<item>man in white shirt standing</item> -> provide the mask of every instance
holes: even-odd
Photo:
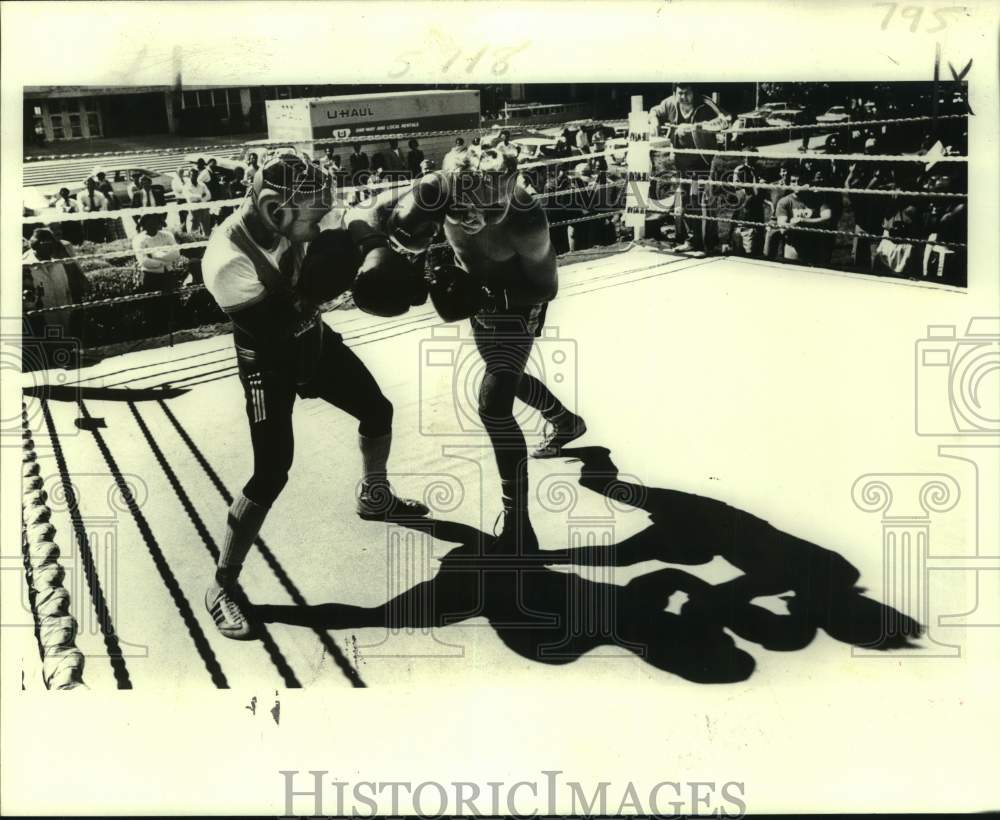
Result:
[[[192,169],[184,185],[184,199],[189,203],[209,202],[212,198],[209,190],[205,184],[201,182],[197,173]],[[199,229],[207,238],[211,232],[211,218],[207,208],[201,208],[191,210],[191,222],[192,230]]]
[[[108,210],[108,204],[106,198],[97,188],[96,180],[92,176],[85,181],[86,188],[77,194],[77,202],[80,211],[84,213],[94,213]],[[106,242],[107,232],[105,221],[100,219],[85,220],[84,234],[86,239],[98,243]]]

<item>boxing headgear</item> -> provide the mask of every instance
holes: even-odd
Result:
[[[329,181],[324,171],[309,161],[308,157],[292,149],[282,149],[268,157],[254,175],[251,186],[253,198],[267,219],[274,222],[274,227],[282,233],[295,217],[292,208],[301,206],[330,208],[331,204]],[[270,199],[271,205],[265,205]]]

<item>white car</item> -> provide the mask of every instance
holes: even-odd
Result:
[[[840,123],[848,120],[850,116],[844,106],[833,106],[825,113],[817,116],[816,121],[819,123]]]

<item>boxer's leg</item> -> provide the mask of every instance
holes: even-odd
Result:
[[[502,328],[486,327],[474,318],[472,323],[475,340],[486,367],[479,395],[479,415],[492,444],[501,482],[504,527],[497,543],[498,550],[513,552],[532,551],[538,547],[528,516],[528,501],[527,448],[523,434],[513,415],[513,404],[534,340],[533,336],[514,324],[522,317],[499,317],[490,321],[500,322]]]
[[[253,474],[228,510],[225,534],[220,552],[214,580],[206,592],[206,606],[221,633],[226,637],[241,639],[252,637],[253,629],[243,610],[243,597],[239,590],[238,580],[245,558],[257,536],[271,506],[285,486],[293,458],[294,448],[291,415],[295,399],[294,384],[275,373],[241,368],[240,376],[244,389],[254,462]]]
[[[358,512],[365,519],[378,519],[397,516],[411,517],[427,515],[427,506],[413,500],[396,497],[393,493],[387,475],[387,462],[391,451],[393,406],[382,392],[370,371],[351,349],[346,346],[340,335],[326,328],[323,346],[323,358],[314,389],[316,396],[345,411],[358,420],[359,446],[362,455],[363,473],[359,491]]]

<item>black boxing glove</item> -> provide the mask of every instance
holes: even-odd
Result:
[[[427,277],[429,294],[433,304],[440,317],[447,322],[463,320],[484,311],[493,312],[506,309],[507,301],[505,292],[488,289],[480,278],[457,266],[445,265],[436,267]]]
[[[423,304],[427,300],[428,290],[420,269],[404,257],[387,247],[376,247],[368,252],[358,271],[353,288],[354,302],[360,309],[372,315],[390,317],[402,315],[411,307]]]
[[[336,298],[352,287],[361,259],[358,251],[346,229],[329,229],[321,232],[317,239],[310,242],[302,262],[296,286],[297,294],[312,304],[319,305]]]
[[[445,215],[451,203],[451,198],[446,177],[440,174],[429,174],[417,181],[408,193],[400,198],[387,218],[385,224],[386,231],[391,239],[408,252],[419,253],[427,249],[444,220]]]

